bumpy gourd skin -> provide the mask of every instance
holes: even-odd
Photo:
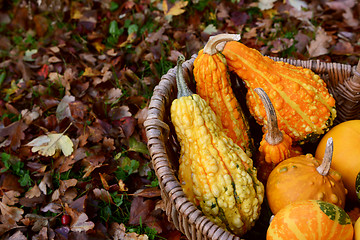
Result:
[[[181,146],[179,173],[179,179],[185,193],[192,202],[201,209],[206,216],[215,223],[224,228],[238,235],[242,235],[253,226],[260,213],[260,209],[264,196],[264,185],[256,178],[257,172],[252,161],[245,152],[226,135],[221,123],[219,119],[211,109],[209,105],[198,94],[192,94],[194,95],[182,97],[173,101],[171,108],[171,119],[175,127],[176,133]]]
[[[229,137],[238,145],[251,157],[254,150],[253,141],[250,136],[250,129],[248,121],[245,116],[242,109],[235,96],[231,87],[225,58],[219,53],[211,55],[204,52],[204,48],[199,52],[197,57],[194,62],[194,76],[196,83],[196,88],[197,94],[207,102],[215,113],[217,115],[221,118],[221,122]]]
[[[225,57],[230,70],[235,72],[246,84],[248,91],[246,98],[250,112],[255,118],[260,125],[263,125],[266,118],[265,110],[259,98],[253,89],[259,87],[263,88],[268,95],[276,110],[280,129],[285,131],[294,141],[301,143],[308,141],[311,137],[315,137],[324,133],[333,123],[334,118],[336,117],[335,102],[334,98],[330,95],[323,80],[309,69],[299,67],[282,62],[277,62],[263,55],[255,49],[250,48],[239,42],[231,41],[226,43],[222,53]]]

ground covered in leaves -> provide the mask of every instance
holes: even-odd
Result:
[[[322,1],[309,1],[291,0],[281,1],[263,0],[257,1],[237,0],[227,1],[205,0],[194,1],[168,0],[114,0],[96,1],[1,0],[0,5],[0,120],[0,235],[2,239],[185,239],[166,218],[157,179],[152,167],[146,144],[143,124],[152,90],[168,70],[174,66],[178,55],[182,53],[188,58],[199,51],[211,35],[224,32],[241,34],[242,42],[268,55],[307,60],[311,59],[357,65],[360,53],[359,22],[360,5],[354,0]]]

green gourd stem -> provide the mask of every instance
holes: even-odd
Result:
[[[238,34],[219,34],[209,38],[209,39],[203,50],[203,53],[206,54],[213,55],[217,53],[222,51],[224,49],[226,42],[231,41],[239,41],[241,38],[242,37]]]
[[[278,127],[277,116],[274,108],[268,96],[265,91],[261,88],[255,88],[254,90],[259,96],[264,106],[266,112],[267,118],[267,133],[265,137],[265,139],[268,143],[272,145],[276,145],[282,142],[283,140],[283,135],[281,131],[280,131]]]
[[[177,59],[176,78],[177,87],[178,91],[177,98],[186,97],[184,96],[189,96],[193,95],[193,93],[188,87],[184,78],[183,73],[182,65],[185,60],[185,58],[183,55],[179,55],[178,59]]]
[[[330,170],[331,162],[332,162],[333,148],[333,140],[331,136],[327,141],[324,155],[323,160],[320,166],[317,167],[317,170],[321,175],[326,176]]]

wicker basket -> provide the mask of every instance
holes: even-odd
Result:
[[[190,240],[215,239],[224,240],[239,239],[241,238],[232,234],[213,223],[187,199],[177,179],[179,148],[174,131],[173,126],[170,121],[170,106],[172,102],[176,97],[177,92],[176,88],[175,67],[168,71],[162,78],[160,82],[155,88],[151,99],[147,118],[144,124],[148,141],[148,146],[152,160],[153,166],[159,180],[162,198],[166,207],[166,213],[169,219],[175,226],[180,231]],[[334,63],[326,63],[315,60],[304,61],[279,58],[271,58],[277,61],[283,61],[291,64],[308,68],[318,74],[327,84],[329,90],[333,95],[336,100],[337,106],[337,116],[335,124],[352,119],[360,119],[360,60],[357,67],[344,64]],[[184,74],[185,79],[192,79],[193,64],[196,54],[183,64]]]

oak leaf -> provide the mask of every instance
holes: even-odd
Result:
[[[0,137],[7,137],[8,135],[8,143],[11,147],[11,149],[15,151],[21,144],[21,139],[22,141],[25,137],[24,131],[28,128],[28,125],[23,122],[23,120],[19,120],[5,127],[1,127],[0,125]]]
[[[67,156],[71,155],[73,151],[73,143],[69,137],[61,133],[60,134],[56,133],[51,133],[46,135],[42,135],[36,138],[27,144],[25,145],[28,146],[32,146],[32,152],[39,152],[40,155],[47,156],[52,156],[57,152],[55,151],[61,150],[64,155]]]
[[[186,1],[176,1],[174,5],[169,9],[168,4],[166,0],[164,0],[163,3],[163,10],[165,14],[165,16],[173,16],[180,15],[185,12],[185,9],[182,9],[187,6],[188,2]]]

